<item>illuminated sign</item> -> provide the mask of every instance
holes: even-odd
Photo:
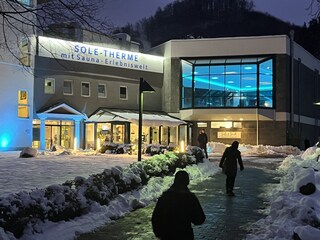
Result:
[[[217,138],[224,138],[231,139],[229,138],[236,139],[241,139],[241,132],[218,132],[217,134]]]
[[[43,57],[59,59],[63,60],[108,66],[134,70],[145,71],[150,72],[163,73],[163,57],[139,53],[140,52],[134,52],[126,51],[98,46],[96,46],[80,43],[45,37],[39,36],[39,56]]]

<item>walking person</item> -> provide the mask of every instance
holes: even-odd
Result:
[[[204,150],[205,156],[208,160],[207,146],[208,140],[207,134],[205,133],[205,129],[201,129],[201,130],[198,136],[198,140],[197,138],[199,145],[199,147]]]
[[[176,173],[173,185],[166,191],[162,195],[159,199],[152,214],[152,225],[155,236],[163,240],[193,240],[194,238],[192,224],[197,225],[201,225],[205,220],[205,215],[197,197],[188,189],[189,179],[189,174],[185,171],[181,170]]]
[[[220,162],[219,167],[222,168],[227,177],[226,180],[226,193],[230,196],[234,196],[233,190],[236,176],[237,172],[237,164],[239,164],[241,172],[244,168],[242,160],[240,151],[238,149],[239,143],[238,141],[234,141],[231,146],[226,148],[224,152]]]

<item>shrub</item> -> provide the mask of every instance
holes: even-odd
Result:
[[[156,155],[152,158],[144,161],[134,163],[126,168],[116,167],[104,170],[102,173],[92,175],[88,178],[78,177],[61,185],[51,185],[44,189],[39,189],[29,192],[22,192],[4,197],[0,198],[0,226],[6,231],[12,232],[16,238],[21,237],[26,226],[33,226],[32,223],[47,220],[54,222],[64,220],[66,221],[85,214],[93,203],[96,202],[102,205],[106,205],[119,194],[127,192],[138,188],[146,184],[151,177],[170,175],[174,174],[177,168],[184,168],[188,165],[193,164],[202,160],[198,148],[186,153],[176,154],[172,152],[168,152],[160,155]],[[197,154],[193,156],[189,154]]]

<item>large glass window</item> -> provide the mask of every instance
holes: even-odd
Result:
[[[191,108],[234,108],[243,107],[247,108],[254,107],[258,107],[273,108],[273,61],[271,57],[259,58],[243,58],[192,60],[182,60],[182,84],[181,103],[182,109]]]
[[[259,65],[259,73],[260,71],[259,78],[259,106],[262,107],[272,107],[273,105],[273,66],[271,58],[270,60],[264,62]]]
[[[182,61],[182,93],[181,97],[182,101],[182,108],[191,108],[192,106],[192,75],[193,77],[192,70],[192,65],[189,63],[185,61]]]

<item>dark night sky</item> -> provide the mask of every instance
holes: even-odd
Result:
[[[158,7],[163,7],[167,4],[176,1],[174,0],[105,0],[105,4],[104,15],[108,16],[116,26],[122,26],[129,22],[134,23],[144,17],[148,17],[154,14]],[[268,12],[269,14],[286,21],[293,23],[297,25],[303,25],[304,22],[308,23],[311,17],[309,12],[307,9],[309,4],[311,0],[254,0],[255,5],[255,9],[262,12]]]

